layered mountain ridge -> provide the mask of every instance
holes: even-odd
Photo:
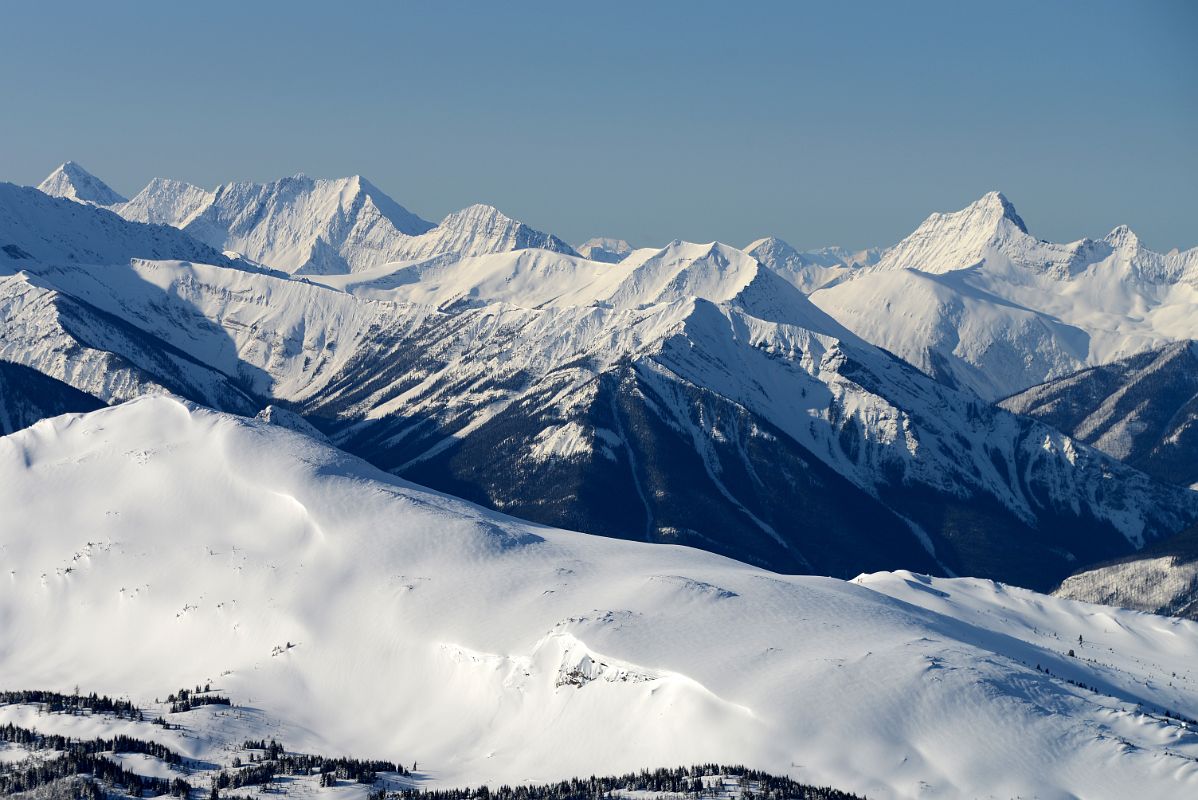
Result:
[[[38,187],[49,194],[108,208],[129,220],[174,226],[219,251],[230,251],[287,273],[322,275],[356,272],[394,262],[460,258],[537,247],[573,255],[572,248],[554,235],[541,233],[487,205],[477,204],[447,216],[436,225],[408,211],[360,175],[330,180],[309,178],[302,174],[267,183],[232,182],[209,191],[182,181],[157,177],[128,202],[73,162],[66,162]]]
[[[259,781],[281,751],[383,759],[333,774],[308,761],[264,782],[297,797],[363,797],[369,791],[540,781],[694,763],[734,762],[875,797],[1190,795],[1198,783],[1195,623],[1140,612],[1198,617],[1198,492],[1192,490],[1195,252],[1152,253],[1127,229],[1064,246],[1039,241],[1004,196],[993,192],[961,212],[935,215],[891,249],[801,251],[771,236],[744,248],[682,241],[636,249],[610,238],[572,247],[482,204],[425,223],[359,177],[226,184],[212,191],[162,178],[125,202],[73,164],[36,190],[0,184],[0,624],[0,671],[13,686],[126,697],[138,714],[55,713],[53,703],[0,696],[0,774],[52,758],[25,729],[83,739],[133,737],[179,754],[178,764],[151,749],[103,754],[133,772],[214,787],[222,774]],[[195,685],[195,706],[162,696]]]
[[[423,260],[401,261],[347,274],[272,277],[184,263],[139,261],[102,270],[33,265],[10,280],[6,355],[108,402],[166,390],[221,409],[248,414],[271,402],[296,410],[338,444],[393,472],[534,520],[609,535],[690,544],[779,569],[844,575],[901,565],[938,572],[998,577],[1046,587],[1084,563],[1115,557],[1182,528],[1198,514],[1194,493],[1158,484],[1046,427],[1005,414],[962,392],[943,387],[869,344],[809,300],[789,277],[735,247],[680,242],[634,251],[613,265],[538,246],[462,257],[478,238],[452,238]],[[463,227],[493,242],[490,210],[473,206]],[[437,229],[405,241],[441,236]]]

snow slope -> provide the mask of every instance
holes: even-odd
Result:
[[[399,241],[388,253],[388,261],[413,261],[434,258],[457,259],[505,251],[539,248],[572,255],[577,255],[567,244],[555,236],[537,231],[522,222],[508,217],[490,205],[475,204],[445,217],[437,226],[420,235]]]
[[[1101,240],[1084,239],[1064,246],[1035,239],[1006,197],[994,191],[959,212],[931,215],[913,234],[885,253],[878,263],[813,292],[812,301],[862,337],[894,353],[942,381],[974,391],[985,399],[995,400],[1087,366],[1109,362],[1177,340],[1193,338],[1198,317],[1198,249],[1161,255],[1144,248],[1134,233],[1121,225]]]
[[[0,441],[0,545],[7,574],[0,584],[0,673],[13,685],[123,693],[146,705],[176,687],[207,681],[249,708],[228,715],[213,707],[171,716],[193,733],[157,730],[153,735],[220,764],[230,757],[222,745],[254,735],[277,736],[296,749],[419,761],[426,779],[438,784],[514,782],[710,760],[736,761],[878,797],[1177,797],[1198,791],[1198,736],[1160,712],[1198,716],[1198,630],[1190,623],[1092,607],[972,580],[935,580],[908,574],[862,578],[860,583],[767,573],[699,551],[590,537],[523,523],[408,484],[291,431],[157,396],[80,416],[50,419]],[[94,717],[39,716],[18,706],[0,709],[0,721],[95,730]],[[1093,644],[1094,661],[1062,653],[1080,632]]]

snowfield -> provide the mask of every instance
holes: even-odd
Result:
[[[59,416],[0,440],[0,673],[6,688],[83,689],[128,696],[146,708],[178,687],[210,682],[237,705],[168,715],[183,731],[93,717],[39,716],[29,706],[0,707],[0,719],[34,727],[125,726],[217,764],[228,763],[231,744],[249,737],[278,737],[291,749],[420,763],[422,785],[529,781],[707,761],[736,762],[876,797],[1185,797],[1198,792],[1198,731],[1163,714],[1198,717],[1198,628],[1194,623],[1067,601],[976,579],[931,579],[908,572],[865,575],[852,582],[773,574],[689,548],[624,542],[532,525],[414,486],[303,435],[262,421],[222,414],[165,396],[152,396],[82,415]]]

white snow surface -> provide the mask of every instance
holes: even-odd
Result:
[[[739,762],[876,797],[1181,797],[1198,791],[1198,734],[1160,716],[1162,709],[1198,717],[1198,630],[1193,623],[1087,605],[971,579],[935,579],[904,573],[863,576],[855,582],[771,574],[700,551],[593,537],[530,525],[406,483],[297,433],[159,395],[94,412],[51,419],[0,440],[0,672],[8,685],[123,693],[144,705],[180,686],[209,681],[244,707],[230,714],[214,706],[176,716],[190,731],[137,730],[223,764],[229,744],[250,736],[273,735],[295,750],[419,761],[430,784],[528,781],[704,761]],[[93,729],[104,721],[94,717],[37,716],[23,706],[0,709],[0,722]],[[1080,634],[1080,659],[1064,655]]]

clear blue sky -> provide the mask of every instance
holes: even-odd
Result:
[[[679,238],[737,244],[771,233],[802,246],[892,244],[931,211],[957,208],[995,187],[1007,193],[1037,236],[1068,241],[1128,223],[1157,249],[1198,245],[1198,3],[1157,1],[800,3],[687,2],[405,3],[145,2],[5,3],[0,50],[0,179],[34,184],[62,160],[74,159],[128,195],[159,174],[210,186],[232,179],[266,180],[302,171],[317,177],[362,173],[406,206],[430,220],[479,200],[575,242],[593,235],[617,235],[643,245]]]

